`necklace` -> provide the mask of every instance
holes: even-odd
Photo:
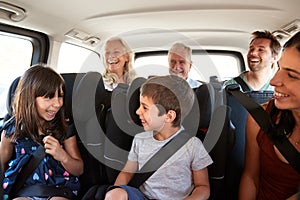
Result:
[[[300,141],[297,141],[292,138],[292,137],[288,137],[294,142],[295,145],[299,145],[300,143]]]
[[[291,137],[297,133],[299,133],[300,129],[298,126],[295,126],[292,133],[288,134],[288,139],[290,139],[292,143],[293,143],[297,146],[299,146],[300,144],[300,140],[296,140],[293,138]],[[286,131],[284,130],[285,135],[286,133]]]
[[[294,144],[298,146],[299,144],[300,146],[300,140],[298,140],[298,141],[292,138],[293,133],[291,133],[288,137]],[[296,127],[295,129],[297,129]]]

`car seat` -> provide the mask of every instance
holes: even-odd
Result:
[[[111,94],[105,90],[101,74],[97,72],[87,72],[79,81],[74,89],[72,97],[73,96],[72,107],[74,122],[72,129],[77,132],[79,139],[79,147],[84,163],[84,173],[79,177],[82,184],[82,194],[84,194],[88,189],[94,185],[107,183],[107,179],[103,159],[105,136],[103,121],[105,120],[106,110],[110,105],[110,98]]]
[[[8,119],[9,120],[12,116],[12,104],[14,97],[16,88],[17,88],[19,81],[21,77],[17,77],[11,84],[9,88],[6,101],[6,105],[7,113],[1,121],[2,121],[1,123],[2,125],[0,127],[0,133],[2,133],[4,127],[5,121],[6,123]]]
[[[111,108],[107,112],[105,127],[106,127],[106,133],[104,157],[108,179],[110,184],[113,184],[118,174],[124,166],[127,160],[128,153],[129,153],[134,135],[138,133],[143,131],[143,127],[140,124],[139,119],[135,112],[139,105],[139,89],[142,84],[147,80],[140,77],[133,80],[130,86],[126,84],[120,84],[112,91]]]
[[[222,88],[222,83],[216,79],[218,77],[211,77],[210,82],[206,84],[210,95],[211,109],[212,116],[209,119],[209,124],[207,132],[204,137],[203,144],[206,149],[214,162],[208,167],[211,194],[210,195],[209,200],[223,200],[225,195],[226,166],[227,166],[228,158],[232,150],[233,145],[235,140],[235,131],[230,121],[231,112],[231,108],[224,104],[224,91]]]
[[[245,155],[245,131],[246,123],[248,112],[240,103],[236,98],[227,92],[226,93],[227,100],[226,104],[231,108],[231,116],[230,118],[232,123],[235,128],[235,142],[231,153],[229,159],[227,166],[226,177],[226,199],[234,199],[232,200],[238,199],[238,193],[240,180],[242,173],[244,165]],[[273,97],[273,91],[249,91],[245,92],[249,97],[253,98],[256,102],[260,104],[265,103],[269,99]],[[229,87],[241,87],[237,84],[234,84],[226,86],[225,91]]]

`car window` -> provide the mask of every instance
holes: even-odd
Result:
[[[1,74],[0,83],[0,116],[2,119],[7,112],[6,107],[6,102],[8,90],[10,85],[15,78],[22,75],[26,69],[30,67],[32,59],[33,50],[33,46],[31,41],[22,38],[5,35],[0,34],[0,56],[1,54],[0,65]]]
[[[225,51],[209,51],[205,52],[201,51],[193,51],[192,59],[193,65],[189,74],[189,77],[196,80],[204,81],[208,82],[210,76],[217,76],[221,82],[236,76],[240,73],[245,70],[244,62],[243,58],[241,54],[237,52]],[[134,67],[138,75],[146,78],[152,75],[164,75],[168,74],[168,63],[167,52],[162,52],[158,53],[137,54]]]
[[[67,43],[63,43],[60,48],[57,66],[57,71],[60,73],[75,73],[93,71],[97,71],[101,73],[103,72],[104,68],[102,62],[100,58],[100,55],[95,52],[88,49],[71,44]]]

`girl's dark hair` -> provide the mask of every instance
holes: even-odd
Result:
[[[56,138],[61,141],[66,137],[66,125],[64,113],[64,104],[60,109],[53,120],[49,121],[45,121],[43,125],[40,122],[40,118],[37,111],[36,102],[36,97],[46,97],[53,98],[57,90],[58,92],[58,96],[64,96],[65,91],[65,87],[63,78],[57,73],[53,69],[44,66],[40,64],[32,67],[27,70],[21,78],[17,88],[13,104],[13,113],[15,116],[15,130],[12,138],[15,142],[15,140],[27,137],[32,139],[37,142],[41,142],[38,130],[40,130],[46,134],[50,132]]]
[[[275,128],[275,134],[274,136],[278,138],[285,136],[288,134],[292,133],[293,129],[295,125],[295,120],[290,110],[281,110],[277,108],[273,105],[271,109],[270,115],[274,122],[276,122],[276,118],[279,116],[280,118],[278,122],[276,123]],[[284,49],[289,48],[296,48],[300,53],[300,32],[298,32],[288,40],[284,45]]]

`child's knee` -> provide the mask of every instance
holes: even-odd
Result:
[[[115,188],[107,192],[105,196],[105,200],[128,200],[128,196],[126,190],[121,188]]]

